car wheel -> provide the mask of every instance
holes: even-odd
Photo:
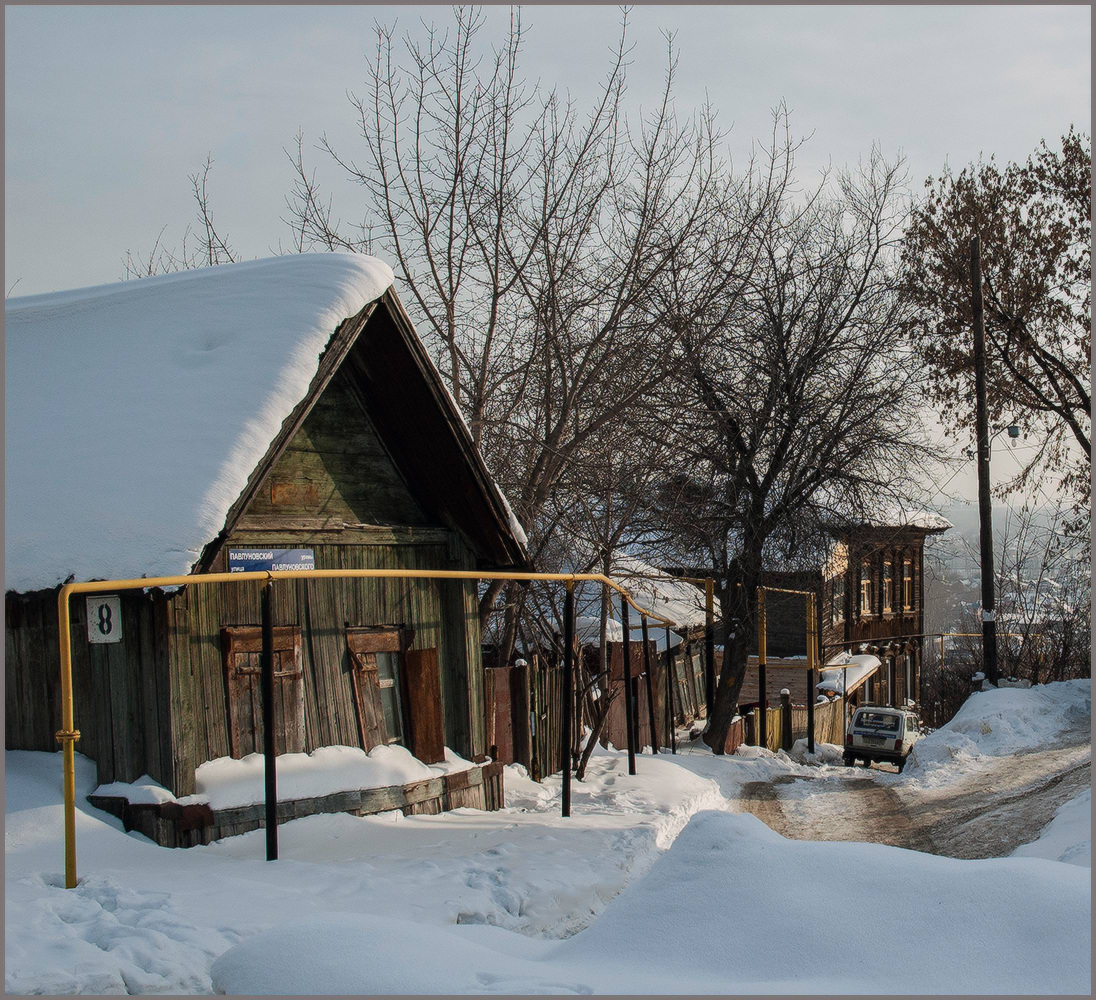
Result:
[[[849,754],[844,754],[843,757],[844,764],[846,767],[850,767],[854,766],[855,762],[855,757]]]
[[[902,773],[905,765],[905,757],[896,762],[898,773]]]

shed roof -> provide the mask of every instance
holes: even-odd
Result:
[[[816,685],[817,690],[849,695],[861,685],[882,666],[882,661],[872,654],[851,654],[842,652],[830,659],[823,668],[820,681]],[[849,687],[845,691],[846,680]]]
[[[682,628],[695,628],[704,626],[706,622],[705,592],[694,585],[685,581],[668,577],[655,567],[634,556],[619,550],[613,550],[611,564],[611,577],[627,589],[637,605],[652,614],[669,619]],[[717,597],[713,605],[716,619],[721,615]]]
[[[495,562],[523,563],[525,550],[501,493],[490,479],[452,402],[391,289],[394,274],[384,262],[359,254],[305,254],[246,262],[97,287],[6,300],[6,590],[25,591],[54,586],[69,578],[120,578],[188,574],[221,532],[290,420],[301,414],[335,332],[382,297],[394,321],[379,351],[399,360],[413,385],[401,386],[445,433],[436,435],[448,467],[461,472],[455,527],[465,529],[473,514],[491,519]],[[376,400],[390,407],[402,397],[379,388]]]

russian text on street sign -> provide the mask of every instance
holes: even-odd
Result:
[[[87,625],[89,642],[98,644],[122,642],[122,634],[121,599],[118,595],[110,596],[90,596],[86,597],[87,609]]]
[[[261,548],[259,549],[229,549],[229,572],[266,571],[315,570],[314,549],[283,549]]]

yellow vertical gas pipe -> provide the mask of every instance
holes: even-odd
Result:
[[[767,748],[768,725],[767,720],[767,680],[766,675],[767,631],[765,595],[765,587],[758,587],[757,592],[758,665],[758,674],[760,711],[759,728],[759,746]]]
[[[79,731],[74,730],[69,599],[69,589],[67,585],[61,588],[58,597],[59,631],[62,707],[62,728],[55,734],[58,741],[62,744],[65,845],[65,888],[75,888],[77,884],[75,834],[75,781],[74,744],[80,737]]]

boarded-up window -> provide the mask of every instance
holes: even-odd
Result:
[[[230,752],[235,759],[251,753],[263,751],[263,724],[261,670],[262,631],[260,626],[225,626],[221,631],[221,644],[225,675],[229,720]],[[275,752],[279,754],[304,751],[304,703],[300,629],[295,626],[282,626],[274,628],[274,694]]]
[[[367,751],[378,745],[402,742],[404,737],[404,718],[401,687],[401,670],[402,658],[411,637],[410,631],[396,627],[348,627],[346,633],[347,645],[351,660],[353,692],[361,746]]]

